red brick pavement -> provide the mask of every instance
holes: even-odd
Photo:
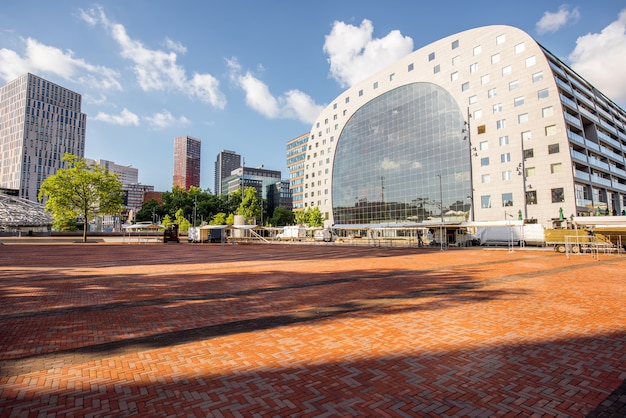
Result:
[[[0,245],[0,417],[131,416],[300,416],[543,416],[578,417],[625,412],[620,405],[626,373],[626,258],[606,255],[598,261],[587,255],[571,257],[544,251],[453,250],[449,251],[313,245],[130,245],[102,244]]]

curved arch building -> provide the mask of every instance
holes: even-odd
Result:
[[[437,41],[416,51],[345,91],[328,105],[314,123],[303,150],[307,156],[299,160],[302,209],[318,206],[326,219],[326,225],[399,223],[457,219],[492,221],[508,219],[534,219],[547,226],[555,217],[596,213],[621,213],[626,207],[626,113],[523,31],[509,26],[488,26],[465,31]]]

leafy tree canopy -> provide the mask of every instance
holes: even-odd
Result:
[[[55,220],[61,224],[67,224],[77,218],[83,218],[83,242],[87,241],[87,230],[89,221],[99,215],[111,215],[118,214],[123,210],[122,187],[116,175],[96,164],[87,165],[85,159],[66,153],[62,159],[66,168],[59,169],[56,173],[44,180],[41,185],[38,196],[39,201],[45,200],[45,209],[52,214]]]

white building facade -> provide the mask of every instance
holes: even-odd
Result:
[[[546,226],[561,216],[596,214],[621,214],[626,208],[626,113],[618,106],[522,31],[508,26],[486,26],[462,32],[437,41],[410,54],[389,67],[346,90],[321,112],[311,129],[304,162],[303,208],[318,207],[325,217],[325,226],[349,224],[400,223],[457,218],[479,221],[514,219],[533,220]]]
[[[42,182],[62,167],[62,159],[66,152],[84,158],[86,116],[81,110],[82,95],[31,74],[26,74],[0,87],[0,187],[19,191],[19,197],[37,202],[37,195]]]

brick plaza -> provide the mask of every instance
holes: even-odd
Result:
[[[412,249],[329,245],[109,244],[25,244],[17,242],[0,246],[0,417],[130,416],[303,417],[528,416],[587,417],[626,415],[626,257],[580,255],[569,257],[544,250]]]

